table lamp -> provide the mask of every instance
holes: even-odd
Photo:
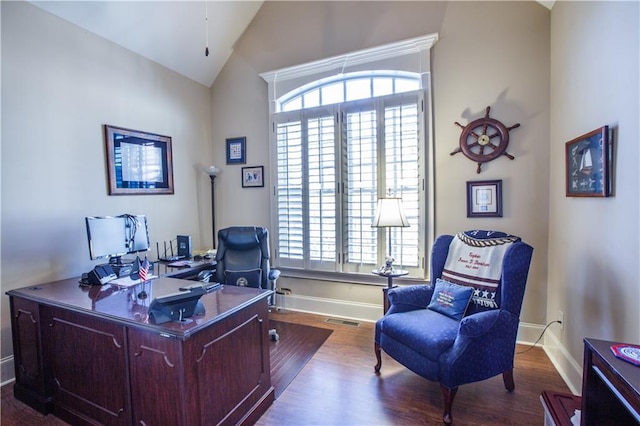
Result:
[[[388,228],[388,256],[384,265],[379,268],[380,272],[393,272],[393,262],[391,242],[391,227],[409,227],[410,225],[403,211],[401,200],[400,198],[381,198],[378,199],[376,215],[372,224],[372,227],[381,228]]]

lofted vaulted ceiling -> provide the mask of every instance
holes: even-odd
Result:
[[[262,5],[263,1],[57,1],[31,1],[32,4],[155,62],[206,86],[210,87],[231,54],[236,43]],[[209,55],[205,57],[205,48],[208,44]]]
[[[162,1],[145,0],[141,1],[103,1],[97,0],[75,1],[40,0],[31,3],[61,18],[96,34],[206,86],[210,87],[231,54],[235,44],[252,20],[262,5],[263,1],[232,0],[228,1],[194,1],[184,0]],[[553,8],[554,0],[536,0],[549,9]],[[205,56],[205,48],[208,42],[209,56]]]

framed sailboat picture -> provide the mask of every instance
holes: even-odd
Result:
[[[566,197],[608,197],[610,193],[610,172],[609,167],[610,157],[609,126],[603,126],[565,143],[566,157]]]

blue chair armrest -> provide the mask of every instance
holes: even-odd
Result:
[[[410,311],[418,309],[425,309],[430,302],[433,290],[429,285],[414,285],[413,286],[395,287],[388,291],[388,296],[390,303],[390,307],[387,314]]]
[[[274,281],[278,279],[280,275],[280,271],[276,269],[270,269],[269,271],[268,278],[270,281]]]
[[[452,347],[444,353],[439,362],[440,366],[446,366],[446,371],[442,371],[441,383],[450,388],[463,384],[486,379],[513,367],[513,360],[515,349],[515,341],[519,319],[507,310],[499,309],[481,312],[463,318],[460,323],[458,335]],[[478,367],[474,369],[463,367],[474,365]]]
[[[498,324],[501,329],[503,326],[500,322],[500,309],[495,310],[491,310],[480,312],[465,317],[461,320],[458,335],[461,336],[465,336],[469,338],[478,338],[482,337],[489,332]]]

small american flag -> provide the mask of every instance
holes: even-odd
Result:
[[[139,276],[142,281],[146,281],[150,265],[148,260],[146,256],[144,260],[141,264],[139,270]]]

